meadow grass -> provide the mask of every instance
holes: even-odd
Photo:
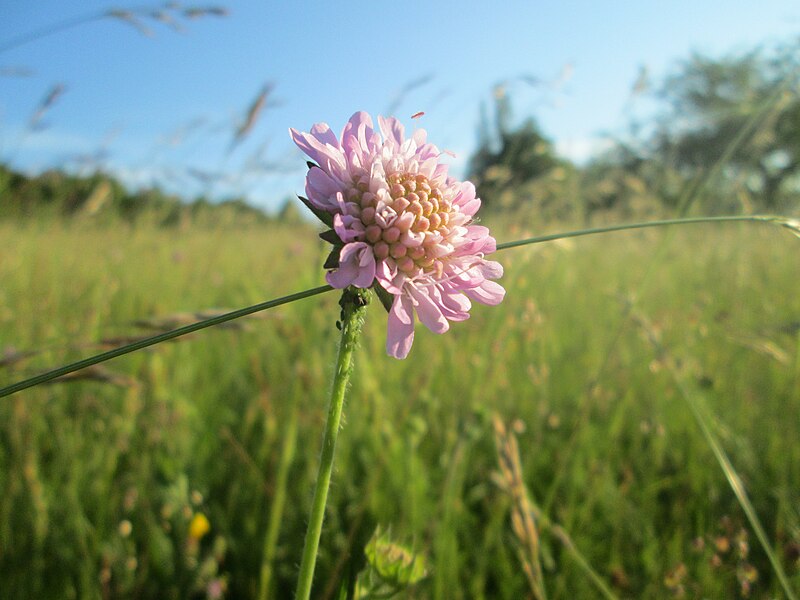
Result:
[[[683,395],[689,392],[701,402],[712,431],[728,454],[795,589],[800,588],[800,444],[800,299],[795,238],[778,230],[737,224],[680,228],[651,264],[664,231],[643,231],[508,250],[497,256],[506,267],[507,299],[497,308],[476,307],[471,319],[439,337],[419,328],[411,356],[399,362],[384,355],[386,316],[378,301],[370,305],[344,414],[313,596],[335,598],[340,580],[361,566],[361,549],[378,525],[428,558],[430,576],[406,594],[418,598],[521,598],[531,594],[511,520],[515,502],[498,483],[495,414],[517,435],[523,482],[543,524],[537,540],[548,598],[597,597],[596,574],[618,597],[775,597],[783,592]],[[0,401],[0,598],[204,597],[218,585],[234,597],[292,597],[317,463],[337,340],[338,294],[330,292],[107,363],[90,378],[39,386]],[[153,331],[166,317],[204,308],[233,309],[320,285],[325,250],[309,228],[274,225],[239,229],[102,228],[85,225],[0,225],[5,244],[0,267],[0,386],[96,352],[120,339]],[[189,525],[199,512],[208,517],[211,531],[198,539]],[[519,226],[499,227],[498,240],[525,237]]]

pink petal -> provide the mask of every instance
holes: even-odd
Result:
[[[354,286],[361,288],[367,288],[371,286],[375,278],[376,265],[374,255],[370,247],[367,247],[361,251],[358,264],[359,269],[359,273],[353,283]]]
[[[475,268],[485,279],[498,279],[502,277],[504,272],[502,265],[498,262],[494,261],[485,260]]]
[[[424,146],[426,141],[427,133],[425,129],[420,128],[414,131],[412,138],[419,148],[424,151],[425,150]]]
[[[341,189],[341,183],[338,182],[320,168],[313,168],[308,171],[306,182],[306,193],[310,202],[315,206],[324,210],[328,210],[332,212],[337,209],[336,195]]]
[[[318,140],[325,144],[329,144],[333,146],[338,146],[338,141],[335,135],[327,123],[318,123],[313,125],[310,132]]]
[[[456,197],[453,202],[458,205],[463,213],[469,216],[473,216],[477,212],[481,205],[480,199],[476,198],[476,191],[474,186],[470,181],[466,181],[461,184],[461,191]]]
[[[417,314],[421,322],[433,332],[439,334],[446,332],[449,328],[449,323],[442,313],[440,309],[430,296],[427,289],[416,287],[412,285],[406,286],[414,302]]]
[[[401,235],[401,242],[406,246],[410,248],[419,246],[423,243],[425,238],[423,232],[415,232],[411,230],[408,230]]]
[[[492,306],[499,304],[503,299],[505,295],[505,289],[494,281],[484,281],[481,285],[475,288],[465,290],[464,293],[469,297],[476,301]]]
[[[469,312],[470,302],[462,293],[461,289],[445,288],[446,283],[437,285],[426,288],[428,291],[432,300],[447,320],[456,322],[465,320],[469,318]]]
[[[347,244],[355,241],[364,234],[365,228],[362,222],[358,219],[349,215],[342,215],[340,212],[333,215],[333,223],[334,229],[341,241]]]
[[[459,289],[456,293],[442,293],[442,299],[443,313],[450,321],[461,321],[469,318],[469,311],[471,307],[471,302]]]
[[[432,179],[438,164],[438,159],[439,155],[438,150],[435,146],[428,144],[430,145],[426,145],[426,150],[422,152],[418,152],[420,162],[419,169],[419,173],[431,179]]]
[[[326,274],[326,280],[333,288],[342,289],[350,285],[362,288],[366,288],[370,286],[375,277],[375,262],[371,247],[363,242],[354,242],[345,245],[340,252],[340,263],[338,268]]]
[[[395,260],[388,256],[387,258],[379,261],[376,267],[376,278],[383,288],[392,294],[397,295],[401,295],[405,284],[409,279],[407,275],[398,269]]]
[[[398,278],[398,270],[395,262],[389,259],[385,259],[378,262],[376,268],[376,278],[384,289],[393,294],[398,295],[402,294],[402,285],[398,285],[395,280]]]
[[[404,135],[404,127],[396,118],[392,117],[385,118],[381,116],[378,117],[379,126],[385,140],[393,140],[396,144],[400,145],[403,143]]]
[[[402,231],[410,229],[413,224],[415,219],[415,215],[410,212],[403,212],[395,221],[393,225],[397,227]]]
[[[338,142],[334,145],[328,144],[320,139],[321,136],[324,139],[328,137],[325,133],[313,133],[311,134],[301,133],[294,129],[290,129],[291,136],[296,145],[323,169],[330,173],[334,171],[342,172],[346,170],[346,161]],[[318,127],[316,125],[311,131]]]
[[[413,343],[414,335],[414,326],[413,307],[410,299],[406,296],[397,296],[394,301],[388,317],[387,338],[386,350],[389,355],[395,358],[401,359],[407,356]]]
[[[496,251],[496,241],[493,237],[489,235],[489,231],[486,227],[478,225],[468,225],[466,237],[469,241],[458,248],[459,255],[466,255],[489,254]]]
[[[353,136],[364,141],[363,148],[367,148],[366,138],[372,137],[373,122],[369,114],[364,111],[358,111],[352,115],[350,119],[343,129],[342,134],[342,141],[349,135]]]
[[[445,184],[447,179],[448,165],[439,163],[436,167],[432,176],[430,179],[432,179],[431,184],[433,186],[443,187]]]

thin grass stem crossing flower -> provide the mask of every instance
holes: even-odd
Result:
[[[57,378],[166,341],[262,311],[331,291],[333,287],[326,285],[306,290],[206,319],[130,343],[33,376],[0,389],[0,399],[53,380]],[[737,216],[726,216],[683,218],[616,225],[543,235],[496,245],[496,250],[505,250],[562,239],[580,237],[643,228],[661,227],[675,225],[744,222],[782,226],[800,238],[800,223],[799,219],[778,215],[739,215]]]
[[[366,112],[357,112],[351,117],[338,139],[326,123],[317,123],[308,134],[290,130],[294,142],[312,159],[306,180],[304,200],[315,214],[333,229],[321,236],[334,245],[326,280],[334,288],[375,288],[388,310],[387,353],[395,358],[406,358],[413,343],[415,317],[434,333],[445,333],[453,322],[467,320],[472,300],[489,305],[500,304],[505,294],[504,288],[494,281],[503,275],[502,265],[485,257],[496,250],[496,242],[487,228],[473,223],[480,204],[473,183],[458,181],[448,175],[448,166],[438,161],[443,153],[434,145],[427,142],[425,129],[417,129],[407,138],[402,124],[395,118],[378,117],[379,132],[374,129],[371,117]]]

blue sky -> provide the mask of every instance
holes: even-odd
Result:
[[[452,170],[459,176],[475,144],[480,102],[490,102],[493,87],[505,81],[518,117],[534,116],[564,155],[580,160],[602,145],[603,135],[622,133],[629,112],[647,110],[630,102],[630,90],[643,65],[656,82],[693,50],[716,55],[788,38],[800,31],[800,6],[790,1],[623,1],[502,2],[490,7],[488,2],[288,2],[205,0],[197,6],[219,5],[230,10],[226,18],[180,19],[184,31],[178,32],[150,18],[141,19],[154,33],[149,38],[119,19],[98,19],[0,52],[0,160],[32,172],[55,166],[113,171],[131,185],[158,185],[181,194],[243,195],[256,204],[272,209],[303,188],[304,158],[292,148],[287,132],[289,126],[307,131],[314,122],[325,121],[338,131],[354,110],[366,110],[375,115],[392,111],[408,125],[427,128],[431,142],[456,154]],[[1,0],[0,49],[23,34],[115,8],[158,9],[164,4],[52,0]],[[231,150],[232,135],[251,102],[265,85],[271,85],[266,107],[245,141]],[[27,126],[38,105],[56,83],[66,87],[34,132]],[[420,110],[426,114],[412,125],[409,117]]]

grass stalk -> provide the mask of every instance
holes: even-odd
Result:
[[[515,435],[507,429],[499,416],[495,415],[493,419],[498,460],[500,471],[496,481],[512,500],[512,523],[514,533],[520,543],[520,550],[518,554],[535,600],[547,600],[540,558],[539,531],[547,531],[561,542],[570,555],[595,586],[601,595],[608,600],[618,600],[617,596],[580,551],[564,528],[552,522],[536,504],[524,482],[518,444]]]
[[[512,500],[512,523],[513,531],[519,543],[518,556],[529,585],[530,590],[536,600],[547,600],[547,597],[540,557],[539,532],[537,524],[534,520],[534,514],[528,492],[523,479],[518,444],[515,436],[508,432],[501,418],[496,414],[493,419],[500,472],[507,492]]]
[[[792,589],[787,575],[776,552],[772,547],[761,522],[748,496],[741,478],[712,430],[707,418],[700,406],[700,402],[689,389],[680,373],[676,361],[660,341],[645,317],[637,314],[633,316],[637,323],[645,332],[658,357],[666,366],[679,392],[689,407],[707,443],[711,449],[757,538],[762,548],[767,556],[784,592],[789,600],[799,600]]]
[[[742,215],[732,216],[678,218],[663,220],[616,225],[578,230],[569,232],[546,235],[498,244],[497,251],[523,246],[568,238],[645,228],[677,225],[734,222],[752,222],[783,226],[796,235],[800,235],[800,224],[799,220],[775,215]],[[590,398],[599,382],[609,363],[613,351],[622,335],[623,329],[632,308],[631,304],[624,309],[622,317],[609,343],[598,368],[586,387],[586,399]],[[557,490],[566,472],[563,466],[558,469],[543,504],[543,511],[549,512]],[[573,433],[568,442],[565,457],[571,456],[569,451],[576,442],[580,425],[584,422],[588,415],[587,408],[589,403],[585,402],[575,421]],[[652,273],[656,258],[654,257],[651,261],[644,278],[638,286],[641,291]],[[666,247],[663,240],[660,249],[656,251],[656,256]],[[690,197],[691,201],[700,188],[696,188]]]
[[[200,330],[285,304],[317,295],[332,290],[331,286],[325,285],[286,296],[220,315],[134,342],[106,352],[63,366],[0,389],[0,397],[4,397],[62,376],[150,346],[163,342]]]
[[[696,217],[671,219],[632,223],[584,229],[533,237],[520,240],[502,243],[497,245],[498,251],[534,244],[563,239],[628,230],[676,225],[734,222],[752,222],[779,225],[794,229],[792,220],[784,217],[772,215],[745,215],[738,216]]]
[[[296,451],[297,427],[298,423],[297,408],[293,407],[286,430],[275,483],[275,492],[269,514],[267,530],[265,534],[260,575],[258,600],[267,600],[273,573],[273,564],[277,548],[278,537],[283,519],[287,493],[288,473]]]
[[[344,290],[340,303],[342,310],[340,344],[327,418],[319,467],[305,539],[295,598],[299,600],[308,600],[310,596],[317,555],[334,460],[336,442],[342,414],[345,393],[353,367],[353,355],[362,326],[368,291],[350,287]]]
[[[713,453],[763,549],[767,556],[784,592],[789,600],[797,600],[780,560],[772,546],[745,489],[742,481],[725,451],[720,444],[710,427],[698,404],[697,400],[671,366],[670,369],[681,394],[688,405],[704,436]]]
[[[317,295],[332,290],[332,286],[324,285],[220,315],[134,342],[100,354],[57,368],[0,389],[1,398],[68,374],[144,348],[213,326],[285,304]],[[616,225],[551,234],[498,244],[497,251],[562,239],[620,231],[663,226],[710,223],[735,222],[755,222],[786,227],[796,235],[800,235],[800,221],[778,215],[754,215],[750,216],[727,216],[672,219]]]

